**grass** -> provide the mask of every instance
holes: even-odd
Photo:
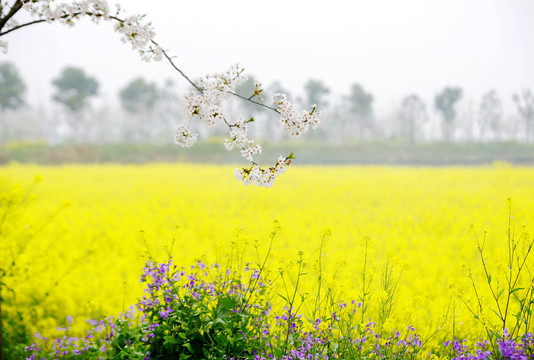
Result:
[[[376,164],[425,166],[430,165],[442,166],[449,165],[473,165],[490,164],[497,161],[502,161],[520,165],[534,164],[534,144],[526,144],[513,142],[493,143],[432,143],[410,144],[399,142],[380,142],[358,143],[343,146],[331,145],[310,141],[263,144],[263,158],[272,160],[283,154],[295,153],[299,164]],[[237,153],[225,151],[222,139],[209,139],[211,140],[198,143],[193,149],[184,149],[172,144],[151,145],[147,144],[111,144],[95,145],[71,144],[52,146],[38,142],[23,143],[13,142],[0,147],[0,164],[6,164],[10,162],[35,163],[49,165],[71,163],[134,163],[167,162],[228,163],[243,163],[241,156]]]

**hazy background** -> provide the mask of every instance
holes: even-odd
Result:
[[[502,103],[502,121],[510,129],[500,140],[521,139],[522,121],[512,96],[526,89],[534,90],[534,0],[451,0],[305,1],[285,1],[253,2],[241,0],[215,1],[128,0],[119,2],[130,13],[144,13],[153,23],[157,33],[156,40],[174,56],[179,67],[193,79],[204,73],[221,71],[238,62],[267,87],[276,81],[302,106],[308,105],[304,86],[311,79],[321,82],[329,91],[323,98],[324,127],[339,123],[341,117],[350,118],[350,111],[344,102],[353,83],[359,83],[372,97],[372,121],[380,125],[371,135],[355,136],[356,140],[377,138],[390,139],[395,137],[401,103],[407,95],[416,94],[424,103],[429,120],[425,122],[423,140],[441,140],[440,115],[435,106],[435,96],[447,86],[462,89],[462,96],[455,106],[459,129],[451,140],[471,140],[479,138],[477,124],[482,96],[494,89]],[[121,108],[118,93],[133,79],[140,76],[162,88],[168,79],[174,80],[173,93],[178,96],[188,91],[188,85],[166,62],[144,63],[128,44],[121,43],[110,22],[96,25],[87,20],[83,20],[73,28],[52,24],[40,24],[16,31],[4,37],[9,43],[9,53],[0,55],[0,62],[8,61],[15,64],[27,86],[26,103],[43,117],[59,118],[62,108],[51,100],[54,89],[51,83],[67,65],[79,67],[99,82],[98,96],[91,100],[92,115],[108,121],[129,116]],[[330,141],[335,140],[335,133],[319,138]],[[232,114],[240,114],[234,106]],[[60,126],[58,131],[69,132]]]

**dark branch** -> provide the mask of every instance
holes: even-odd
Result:
[[[48,20],[41,19],[39,20],[37,20],[27,23],[16,26],[4,32],[0,32],[0,36],[6,35],[7,34],[11,32],[27,26],[39,23],[45,22]]]
[[[24,3],[20,0],[15,0],[14,4],[11,7],[9,12],[5,17],[1,18],[0,19],[0,31],[13,16],[22,8],[23,4]],[[0,35],[2,35],[1,32]]]

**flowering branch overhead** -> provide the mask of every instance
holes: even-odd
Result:
[[[243,73],[244,69],[237,65],[222,73],[201,76],[198,82],[193,82],[175,63],[172,57],[154,40],[155,31],[151,23],[146,20],[144,15],[126,15],[118,4],[112,13],[106,0],[85,0],[60,3],[53,0],[16,0],[10,5],[4,0],[0,0],[0,51],[6,53],[8,49],[8,43],[1,38],[16,30],[32,25],[45,22],[55,22],[73,26],[81,17],[87,17],[96,23],[103,21],[115,21],[114,30],[120,34],[122,41],[131,45],[132,49],[138,51],[143,61],[160,61],[165,58],[170,64],[195,90],[186,94],[183,100],[185,105],[187,121],[176,126],[174,133],[175,144],[185,147],[193,146],[198,138],[198,134],[192,133],[189,128],[192,118],[197,117],[209,127],[222,122],[229,128],[229,137],[225,139],[224,145],[227,150],[239,149],[243,157],[250,161],[250,167],[235,170],[236,177],[247,185],[252,183],[266,187],[272,186],[275,179],[286,170],[294,158],[293,153],[287,156],[280,156],[273,167],[263,168],[254,161],[254,156],[262,152],[261,146],[248,137],[248,126],[254,119],[241,119],[230,123],[224,113],[224,102],[231,97],[236,97],[262,107],[267,108],[281,115],[280,124],[292,137],[298,137],[319,126],[319,112],[314,104],[311,111],[298,112],[285,94],[274,94],[271,106],[258,101],[263,90],[260,83],[256,84],[253,94],[248,97],[237,94],[235,90],[237,85],[247,80]],[[15,16],[22,9],[35,19],[25,23],[18,23]]]

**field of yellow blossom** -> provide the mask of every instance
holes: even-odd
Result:
[[[249,244],[244,256],[256,261],[254,244],[262,256],[267,251],[274,220],[278,220],[281,230],[274,241],[269,265],[275,273],[280,268],[289,273],[301,250],[310,271],[303,278],[302,293],[313,297],[313,278],[319,259],[328,273],[323,280],[342,294],[341,298],[358,300],[364,286],[369,287],[370,304],[382,302],[387,295],[382,285],[386,263],[393,281],[399,280],[393,303],[393,311],[384,326],[392,328],[412,325],[425,337],[442,328],[434,341],[454,335],[475,337],[483,329],[466,308],[474,299],[471,282],[467,275],[471,272],[480,289],[479,295],[484,306],[491,307],[481,270],[476,238],[485,239],[485,255],[495,280],[504,270],[509,221],[516,240],[529,236],[524,229],[534,231],[534,168],[497,164],[491,166],[427,168],[364,166],[293,166],[269,189],[243,185],[235,179],[232,166],[183,164],[42,166],[11,164],[0,169],[0,190],[2,194],[1,267],[6,271],[3,310],[12,317],[20,313],[30,333],[52,331],[69,316],[82,321],[117,314],[141,295],[139,275],[147,258],[147,247],[156,259],[163,259],[170,246],[175,264],[188,266],[201,257],[209,262],[220,261],[233,243],[240,247]],[[371,305],[368,315],[371,319],[379,317],[377,305]],[[512,219],[509,215],[508,198],[512,199]],[[327,240],[319,251],[323,236]]]

